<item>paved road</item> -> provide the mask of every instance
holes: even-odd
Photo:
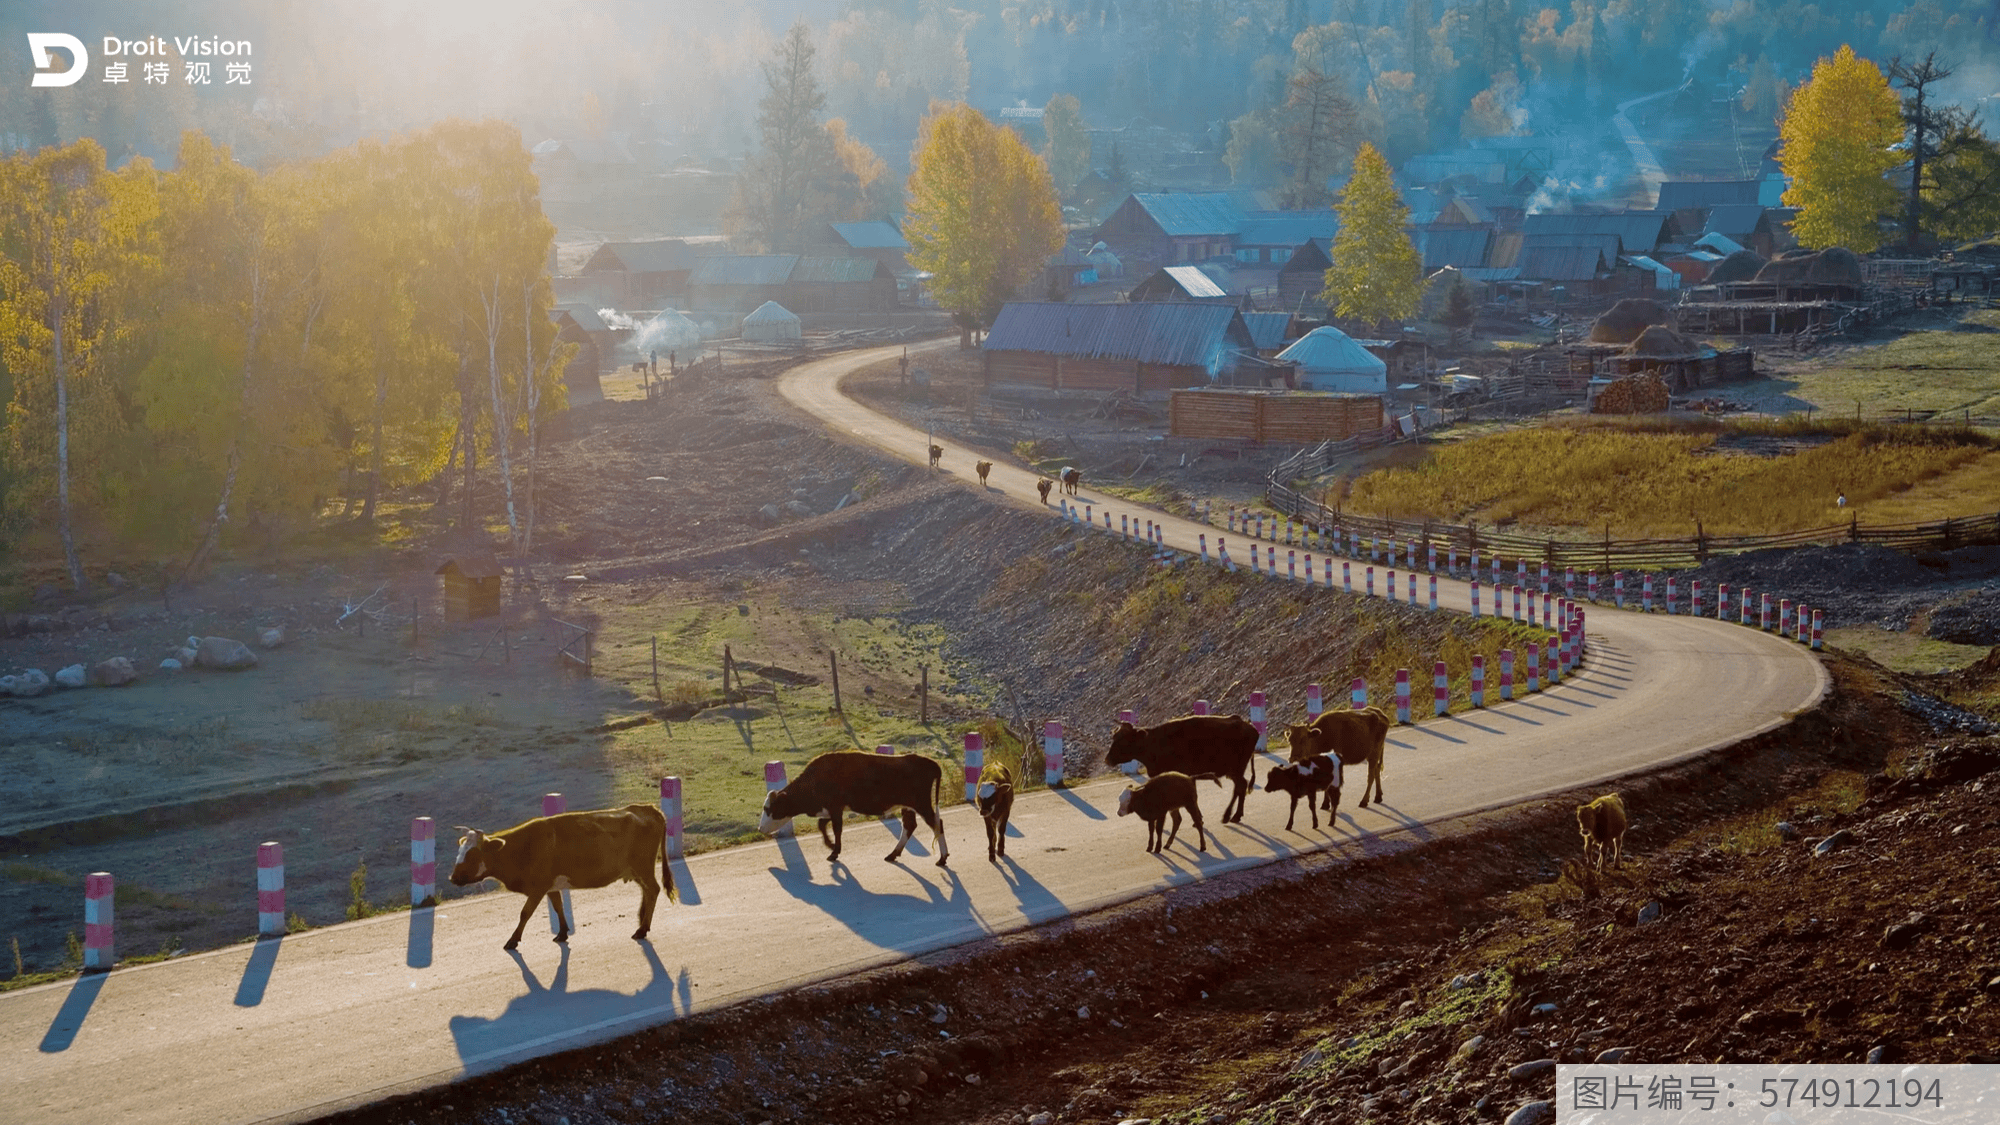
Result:
[[[1115,818],[1115,782],[1021,798],[1009,864],[987,865],[978,818],[962,805],[944,815],[954,852],[947,869],[936,868],[925,828],[898,866],[878,859],[893,844],[886,824],[851,828],[846,863],[830,867],[815,838],[731,849],[675,863],[684,903],[661,911],[650,946],[629,940],[638,891],[628,886],[576,894],[579,929],[567,951],[546,941],[536,920],[518,955],[500,951],[519,901],[501,893],[0,996],[0,1123],[206,1123],[296,1119],[622,1034],[648,1025],[1105,905],[1333,843],[1358,854],[1462,814],[1662,765],[1765,729],[1819,700],[1827,679],[1815,659],[1788,642],[1720,622],[1593,610],[1591,663],[1562,685],[1524,701],[1391,733],[1384,806],[1347,810],[1321,831],[1283,831],[1284,798],[1254,792],[1245,824],[1217,828],[1207,854],[1179,843],[1162,856],[1145,855],[1142,824]],[[801,367],[783,379],[784,394],[841,430],[921,464],[924,436],[839,397],[834,384],[843,372],[901,349],[859,351]],[[1040,512],[1031,474],[993,455],[995,501]],[[1085,489],[1079,500],[1158,523],[1171,543],[1187,549],[1197,532],[1190,522],[1108,500]],[[941,477],[971,479],[974,453],[949,440]],[[1440,582],[1441,603],[1466,608],[1463,583]],[[522,819],[538,806],[524,796]]]

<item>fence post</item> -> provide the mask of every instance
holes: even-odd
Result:
[[[435,825],[433,817],[417,817],[412,820],[410,837],[411,889],[411,904],[413,908],[436,904],[436,870]]]
[[[1672,576],[1668,576],[1665,585],[1665,610],[1670,615],[1674,615],[1676,607],[1676,579]]]
[[[1519,585],[1515,585],[1511,587],[1512,603],[1512,620],[1517,623],[1522,621],[1522,590]]]
[[[1064,776],[1063,729],[1061,722],[1052,720],[1045,723],[1044,736],[1045,784],[1050,787],[1056,787],[1062,783]]]
[[[830,649],[829,654],[833,699],[833,711],[837,714],[842,712],[842,705],[838,673],[837,656],[836,651]]]
[[[1261,751],[1265,749],[1267,744],[1267,695],[1261,691],[1254,691],[1249,696],[1248,718],[1257,731],[1256,750]]]
[[[568,928],[572,933],[577,929],[569,890],[565,889],[561,893],[561,915],[559,919],[554,902],[550,902],[547,906],[552,933],[561,934],[564,919]],[[565,796],[561,793],[548,793],[543,796],[542,815],[548,817],[563,813],[566,809]]]
[[[98,872],[87,875],[85,887],[85,933],[83,970],[87,972],[109,970],[115,963],[114,920],[115,879],[110,873]]]
[[[1388,601],[1393,602],[1397,600],[1397,571],[1391,568],[1387,573],[1387,583],[1386,596]]]
[[[1396,669],[1395,677],[1396,724],[1411,724],[1410,705],[1410,678],[1408,669]]]
[[[256,854],[258,906],[258,934],[259,938],[281,936],[285,933],[285,909],[284,864],[282,846],[275,841],[260,844]]]
[[[1642,596],[1642,612],[1650,614],[1652,610],[1653,598],[1653,587],[1652,576],[1649,572],[1643,575]]]
[[[1697,579],[1691,581],[1689,597],[1690,615],[1697,618],[1701,616],[1701,581]]]
[[[1615,608],[1623,609],[1625,602],[1625,577],[1622,570],[1614,572],[1614,598]]]

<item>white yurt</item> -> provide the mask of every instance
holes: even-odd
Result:
[[[802,340],[802,328],[798,317],[773,301],[768,301],[744,318],[742,325],[742,339],[762,343]]]
[[[1277,355],[1277,360],[1296,364],[1297,387],[1305,390],[1344,392],[1380,393],[1387,392],[1386,363],[1335,327],[1323,326],[1309,332]]]

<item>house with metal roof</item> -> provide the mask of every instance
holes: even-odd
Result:
[[[1445,267],[1469,268],[1487,265],[1495,228],[1490,225],[1437,225],[1417,227],[1410,231],[1410,237],[1421,258],[1424,270],[1429,271]]]
[[[1211,257],[1230,255],[1247,214],[1235,196],[1225,193],[1131,193],[1106,219],[1093,235],[1123,258],[1157,264],[1188,264]]]
[[[1671,213],[1656,210],[1613,213],[1542,213],[1525,215],[1520,231],[1529,236],[1548,234],[1607,234],[1616,236],[1619,243],[1618,253],[1650,253],[1671,240],[1668,229]]]
[[[1246,215],[1233,239],[1233,256],[1240,265],[1264,267],[1285,264],[1294,248],[1314,239],[1330,241],[1338,235],[1340,217],[1330,209],[1321,210],[1256,212]]]
[[[1760,180],[1732,180],[1728,181],[1670,181],[1661,183],[1655,210],[1668,211],[1691,207],[1711,207],[1727,204],[1758,204],[1762,184]]]
[[[1222,271],[1187,265],[1164,267],[1135,285],[1129,293],[1129,301],[1191,301],[1236,305],[1241,299],[1241,294]]]
[[[1273,356],[1285,347],[1292,317],[1289,312],[1274,311],[1239,312],[1258,353],[1265,356]]]
[[[1324,288],[1325,273],[1331,266],[1331,239],[1314,238],[1294,249],[1283,266],[1278,279],[1279,301],[1285,308],[1298,312],[1310,312],[1325,308],[1319,297]]]
[[[696,310],[720,313],[748,312],[766,301],[780,299],[785,293],[800,257],[793,254],[771,255],[720,255],[700,257],[690,277],[689,288],[690,307]]]
[[[878,259],[867,257],[829,257],[801,256],[790,274],[787,305],[795,311],[814,312],[883,312],[894,308],[897,300],[897,280],[892,271]]]
[[[685,295],[698,255],[695,248],[679,238],[647,241],[607,242],[599,245],[582,266],[581,275],[596,282],[600,296],[615,298],[625,307],[643,307],[640,303]]]
[[[1256,345],[1239,311],[1230,305],[1189,302],[1135,302],[1120,304],[1083,304],[1052,302],[1018,302],[1005,305],[983,341],[982,362],[986,383],[1028,384],[1055,389],[1124,390],[1142,393],[1203,386],[1219,380],[1262,383],[1271,366],[1257,356]]]

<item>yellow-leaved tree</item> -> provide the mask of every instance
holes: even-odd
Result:
[[[1801,243],[1814,247],[1843,246],[1857,253],[1869,253],[1881,243],[1881,217],[1894,212],[1899,194],[1884,176],[1904,159],[1893,147],[1904,139],[1900,104],[1880,69],[1844,44],[1834,56],[1818,60],[1809,81],[1791,95],[1780,129],[1780,164],[1791,182],[1782,202],[1800,209],[1791,229]]]
[[[913,157],[904,234],[911,247],[910,264],[930,274],[929,291],[939,304],[958,315],[963,344],[969,344],[970,329],[991,321],[1005,300],[1040,271],[1049,256],[1061,248],[1064,238],[1057,196],[1046,165],[1014,132],[999,128],[967,105],[934,103],[920,130]]]
[[[1397,193],[1388,163],[1372,144],[1363,143],[1355,157],[1354,170],[1335,208],[1340,217],[1340,228],[1330,253],[1331,265],[1326,274],[1323,297],[1340,317],[1377,323],[1404,320],[1417,312],[1422,298],[1421,259],[1403,228],[1408,224],[1408,210]]]

